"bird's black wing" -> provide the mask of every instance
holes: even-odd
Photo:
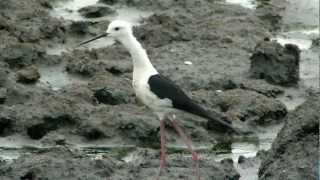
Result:
[[[191,99],[173,82],[169,79],[159,74],[158,74],[151,76],[148,81],[149,87],[150,85],[150,90],[155,94],[161,99],[165,99],[166,98],[171,100],[174,108],[186,111],[187,112],[197,115],[210,120],[217,122],[216,124],[218,124],[236,131],[232,126],[230,121],[227,121],[227,117],[221,113],[214,111],[207,111],[196,103]]]

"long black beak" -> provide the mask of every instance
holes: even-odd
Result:
[[[93,38],[86,41],[80,43],[77,47],[78,47],[91,42],[98,39],[105,37],[109,36],[108,35],[108,33],[104,33],[102,34],[97,36]]]

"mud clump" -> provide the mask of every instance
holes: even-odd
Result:
[[[98,126],[93,126],[89,124],[86,124],[82,126],[79,130],[82,135],[83,136],[88,140],[95,140],[108,137],[104,131],[103,130],[103,129]]]
[[[44,136],[49,132],[55,130],[59,129],[58,128],[70,125],[74,125],[75,123],[75,121],[68,115],[60,115],[62,116],[54,117],[44,117],[42,123],[36,124],[32,126],[27,129],[27,134],[33,139],[40,139]]]
[[[253,54],[250,59],[251,59],[250,73],[253,78],[264,79],[271,83],[282,85],[295,85],[299,80],[299,72],[300,54],[300,50],[296,45],[288,44],[283,47],[279,44],[275,42],[263,41],[256,46]]]
[[[239,88],[247,90],[255,91],[256,92],[264,95],[268,97],[274,98],[284,93],[284,90],[280,87],[272,85],[268,83],[263,80],[246,80],[239,83]]]
[[[1,88],[0,86],[0,104],[3,104],[5,101],[7,97],[7,89],[5,88]]]
[[[0,118],[0,136],[2,136],[6,134],[6,131],[10,129],[12,125],[12,120],[10,119],[4,118]]]
[[[40,61],[44,54],[44,50],[40,47],[30,43],[15,43],[17,44],[8,45],[5,47],[0,49],[1,54],[0,55],[0,61],[6,62],[11,68],[15,68],[24,67],[32,64],[37,61]]]
[[[99,3],[103,3],[109,5],[113,5],[119,2],[119,0],[99,0]]]
[[[128,95],[124,92],[120,90],[114,89],[116,90],[112,90],[105,88],[101,89],[99,89],[94,92],[94,97],[99,101],[97,102],[111,105],[116,105],[124,103],[128,103],[129,102],[128,97]]]
[[[27,83],[25,84],[34,83],[40,79],[40,74],[38,70],[35,66],[30,66],[18,71],[17,74],[17,81],[21,83]]]
[[[285,176],[287,180],[306,179],[316,179],[318,176],[318,161],[319,135],[320,103],[320,96],[319,93],[312,96],[304,103],[297,108],[287,116],[284,126],[278,135],[270,150],[263,159],[259,172],[259,180],[263,180],[280,179]]]
[[[154,14],[145,21],[145,25],[143,25],[136,30],[135,34],[139,40],[140,40],[149,46],[156,47],[158,47],[166,45],[172,42],[173,41],[186,41],[191,40],[191,37],[184,31],[184,27],[182,23],[171,17],[164,14]],[[152,26],[149,25],[152,24]]]
[[[32,155],[25,155],[16,160],[12,163],[7,165],[1,165],[0,176],[1,179],[19,179],[32,180],[29,178],[44,179],[104,179],[110,177],[116,169],[115,161],[111,158],[95,160],[88,157],[83,156],[80,152],[72,152],[66,148],[54,148],[52,149],[43,151],[38,153],[36,157]]]
[[[94,5],[90,6],[84,7],[78,10],[78,11],[83,17],[90,18],[95,18],[102,17],[107,15],[114,14],[116,11],[110,8],[111,7],[103,6]]]
[[[220,93],[216,93],[199,91],[193,93],[199,97],[198,101],[203,101],[209,106],[219,109],[227,115],[233,121],[240,121],[245,122],[251,124],[256,124],[260,125],[279,122],[286,116],[287,112],[285,105],[279,101],[272,98],[267,97],[254,91],[247,90],[241,89],[232,89]]]
[[[2,69],[0,64],[0,87],[3,87],[5,84],[7,80],[8,76],[7,72],[6,72],[5,68]]]
[[[66,70],[70,73],[74,74],[78,74],[82,76],[91,77],[98,76],[106,71],[111,73],[115,75],[121,75],[125,73],[132,72],[132,67],[129,62],[131,62],[130,57],[127,51],[125,51],[123,47],[115,46],[113,47],[108,47],[105,49],[98,49],[90,51],[86,50],[87,51],[82,51],[76,50],[69,54],[63,55],[63,57],[67,62]]]
[[[320,45],[320,38],[319,37],[312,40],[312,47],[319,47]]]
[[[83,21],[75,21],[77,22],[72,22],[72,23],[69,27],[69,31],[77,35],[83,35],[87,34],[89,30],[89,26],[93,24],[92,23]]]

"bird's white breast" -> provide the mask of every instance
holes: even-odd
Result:
[[[161,99],[156,96],[150,89],[150,87],[148,83],[149,77],[158,73],[148,73],[150,74],[143,73],[135,74],[134,72],[133,77],[133,88],[135,92],[137,98],[141,101],[147,106],[152,109],[153,109],[153,111],[158,113],[165,114],[168,110],[166,109],[172,107],[172,103],[171,100],[167,99]]]

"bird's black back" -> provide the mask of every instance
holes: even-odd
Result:
[[[148,81],[149,87],[150,85],[150,90],[155,94],[161,99],[165,99],[166,98],[171,100],[172,102],[173,108],[179,109],[188,112],[202,117],[207,119],[215,121],[219,124],[232,129],[236,131],[231,125],[231,122],[226,121],[227,119],[224,115],[218,112],[214,111],[211,112],[207,111],[196,103],[191,99],[173,82],[169,79],[159,74],[150,77]]]
[[[196,104],[176,85],[169,79],[161,75],[157,74],[150,77],[148,81],[150,88],[151,91],[155,94],[161,99],[165,99],[166,98],[171,100],[174,108],[186,111],[192,113],[193,110],[198,108]]]

